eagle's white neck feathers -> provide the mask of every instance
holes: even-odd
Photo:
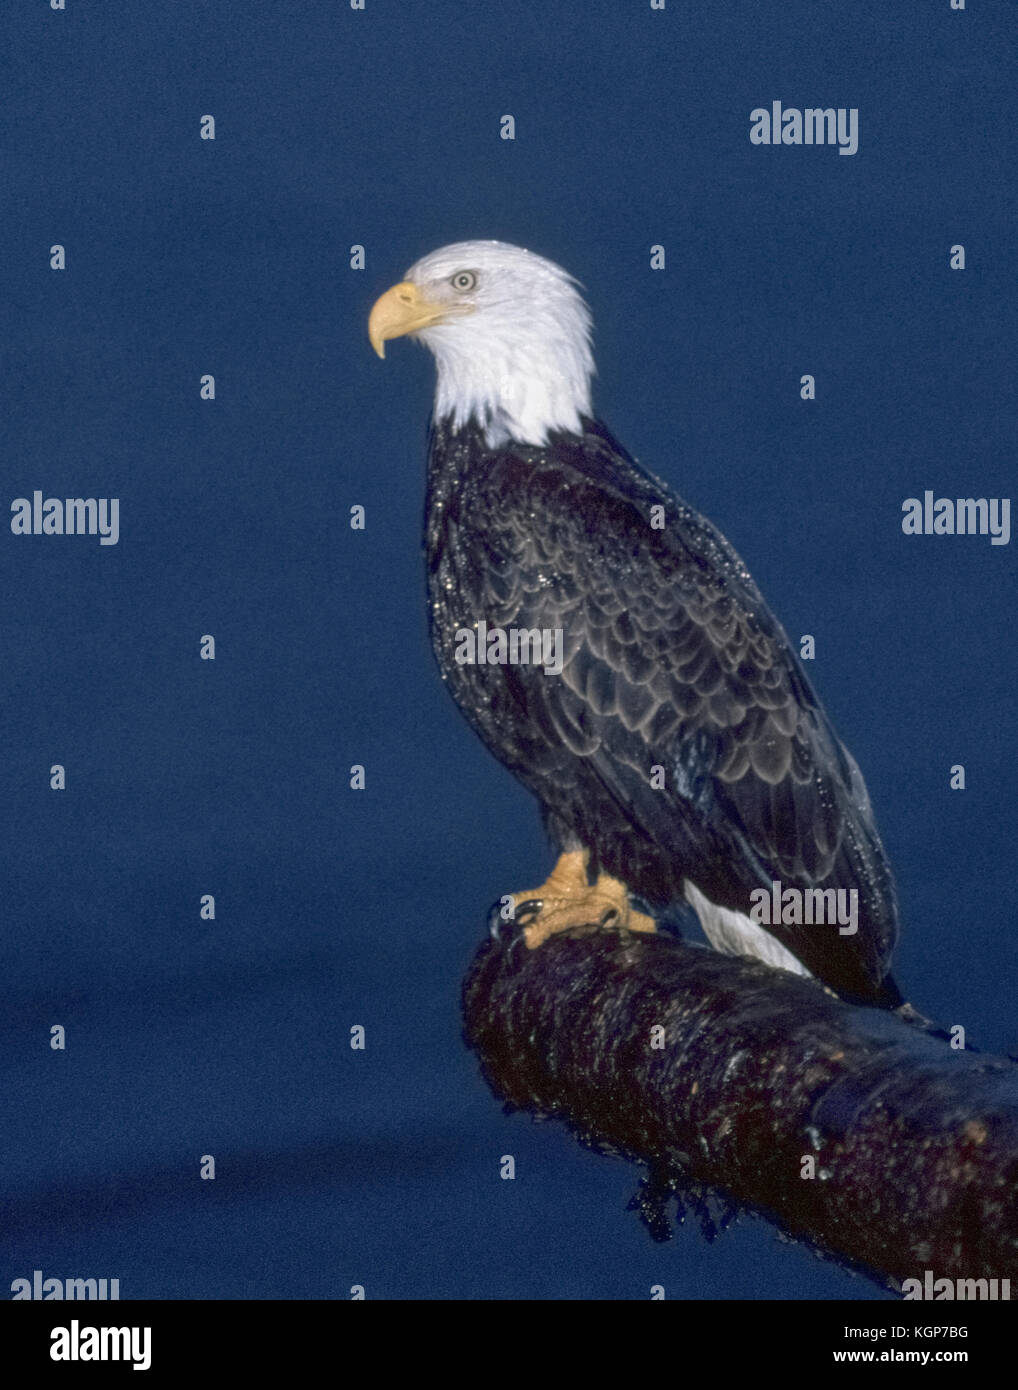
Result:
[[[552,430],[579,432],[583,415],[591,415],[590,383],[594,368],[590,344],[592,319],[572,277],[554,263],[514,246],[494,241],[469,241],[446,246],[418,261],[405,276],[432,300],[449,301],[449,315],[415,334],[435,355],[437,370],[435,416],[461,428],[473,418],[482,428],[489,448],[510,442],[542,446]]]

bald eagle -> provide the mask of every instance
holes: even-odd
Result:
[[[512,895],[528,946],[536,947],[553,932],[596,921],[644,931],[694,910],[712,947],[818,979],[846,999],[894,1009],[904,1002],[888,971],[897,932],[896,891],[859,767],[837,737],[815,693],[741,559],[720,532],[632,458],[591,409],[591,317],[576,282],[562,268],[528,251],[496,241],[468,241],[444,247],[418,261],[370,311],[369,338],[380,357],[386,341],[410,333],[436,358],[437,386],[430,432],[425,530],[430,629],[441,676],[467,719],[492,752],[536,795],[559,861],[542,887]],[[538,639],[550,633],[560,646],[556,662]],[[856,917],[832,909],[852,902]]]

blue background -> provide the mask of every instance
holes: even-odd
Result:
[[[1015,17],[1012,5],[798,0],[679,3],[368,2],[103,4],[72,0],[61,14],[39,1],[6,10],[0,269],[4,504],[29,495],[120,497],[121,541],[2,536],[3,850],[1,1291],[18,1276],[120,1277],[123,1298],[346,1298],[357,1283],[373,1298],[646,1298],[656,1282],[673,1298],[888,1297],[747,1217],[712,1246],[692,1228],[655,1247],[626,1207],[637,1170],[581,1150],[563,1129],[503,1115],[460,1040],[459,985],[496,896],[540,881],[550,863],[533,803],[477,742],[442,689],[427,646],[420,536],[431,359],[403,342],[380,364],[365,339],[370,303],[420,255],[456,239],[499,237],[552,257],[585,283],[595,317],[599,412],[635,455],[713,519],[736,545],[790,636],[816,636],[812,679],[865,775],[900,888],[904,927],[895,972],[911,1000],[991,1050],[1015,1049],[1014,549],[979,537],[904,537],[900,503],[911,495],[1009,497],[1015,465]],[[860,108],[859,151],[752,146],[748,113],[772,102]],[[216,922],[199,920],[200,894],[215,893]],[[216,635],[216,661],[197,659],[201,634]],[[67,791],[49,790],[51,764],[67,766]],[[967,790],[949,790],[949,766],[966,765]],[[349,790],[351,764],[367,766],[367,790]],[[801,374],[816,375],[817,401],[800,401]],[[948,248],[961,242],[969,268],[951,272]],[[198,399],[204,372],[216,375],[216,402]],[[348,528],[353,503],[367,507],[367,531]],[[666,245],[667,270],[649,270],[652,244]],[[197,1177],[204,1153],[216,1155],[216,1182]],[[49,1049],[53,1023],[67,1027],[67,1051]],[[367,1051],[350,1051],[351,1025],[367,1028]],[[48,268],[53,243],[67,247],[67,270]],[[498,138],[503,113],[516,116],[515,143]],[[203,114],[216,116],[215,143],[198,139]],[[499,1179],[500,1156],[512,1153],[518,1178]]]

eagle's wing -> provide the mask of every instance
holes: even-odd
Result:
[[[783,887],[858,889],[858,934],[843,937],[833,925],[774,926],[769,929],[817,975],[844,992],[868,996],[886,973],[897,930],[894,887],[859,770],[833,732],[784,635],[735,551],[713,527],[637,466],[602,427],[591,423],[580,441],[557,440],[549,450],[518,449],[502,453],[464,504],[484,510],[485,536],[470,529],[478,589],[487,597],[484,616],[491,626],[563,630],[565,660],[560,677],[522,666],[501,668],[484,737],[537,794],[553,822],[574,826],[584,844],[599,845],[602,862],[653,904],[678,900],[685,875],[713,902],[749,914],[751,890],[779,880]],[[664,528],[651,527],[651,508],[664,506]],[[664,786],[653,786],[653,769],[663,769]]]

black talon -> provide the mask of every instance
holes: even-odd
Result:
[[[503,928],[512,925],[512,918],[508,921],[502,917],[502,899],[498,898],[493,904],[489,910],[487,921],[489,936],[496,941],[502,940]]]
[[[494,902],[489,910],[487,920],[489,935],[493,941],[503,942],[509,939],[531,921],[538,917],[543,908],[543,899],[530,899],[515,907],[508,917],[504,915],[506,910],[502,897]]]
[[[516,907],[515,914],[515,921],[521,927],[527,925],[538,917],[543,909],[543,899],[529,899]]]

